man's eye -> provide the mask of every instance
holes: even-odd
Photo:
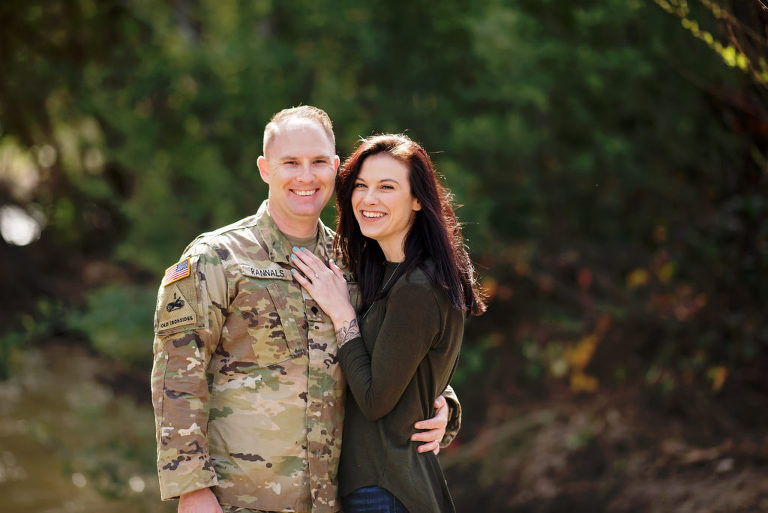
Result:
[[[328,164],[328,161],[324,159],[319,159],[312,162],[316,165],[324,165]]]

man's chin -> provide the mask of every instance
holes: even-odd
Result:
[[[319,218],[320,215],[323,209],[323,206],[319,206],[315,204],[316,205],[296,205],[291,208],[291,214],[297,217],[310,218],[310,217]]]
[[[330,198],[322,202],[315,198],[311,201],[292,201],[290,207],[291,211],[294,215],[310,217],[310,216],[319,217],[319,216],[323,209],[330,199]]]

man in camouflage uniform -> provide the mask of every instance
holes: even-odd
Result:
[[[331,197],[339,161],[330,120],[323,111],[309,106],[283,110],[265,127],[264,155],[257,161],[262,179],[269,185],[269,197],[253,216],[195,239],[183,253],[181,261],[167,270],[160,287],[156,312],[152,389],[158,439],[158,467],[162,499],[180,497],[179,512],[339,512],[336,477],[341,445],[345,383],[336,359],[336,338],[331,321],[297,282],[292,280],[290,254],[294,244],[306,247],[325,260],[333,258],[333,232],[319,221],[319,214]],[[416,428],[432,430],[414,434],[413,440],[432,441],[418,450],[432,450],[445,431],[447,408],[442,407],[435,418],[417,423]],[[460,410],[455,401],[451,431],[442,441],[449,441],[458,429]]]

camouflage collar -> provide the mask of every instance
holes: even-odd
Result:
[[[292,247],[284,235],[279,229],[269,214],[268,209],[268,200],[264,200],[256,214],[256,224],[259,232],[269,254],[270,259],[274,262],[290,264],[290,255],[292,251]],[[318,218],[318,242],[314,253],[324,260],[332,257],[327,250],[332,247],[332,240],[331,231],[325,227],[323,223]]]

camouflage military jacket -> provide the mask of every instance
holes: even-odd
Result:
[[[167,499],[205,487],[212,487],[222,504],[266,511],[338,512],[336,479],[341,446],[345,384],[336,358],[337,346],[332,322],[291,276],[290,245],[269,216],[265,201],[255,215],[199,237],[184,251],[181,262],[167,270],[159,291],[156,313],[152,386],[158,442],[158,466],[162,499]],[[333,232],[320,223],[316,254],[322,258],[331,258]]]

